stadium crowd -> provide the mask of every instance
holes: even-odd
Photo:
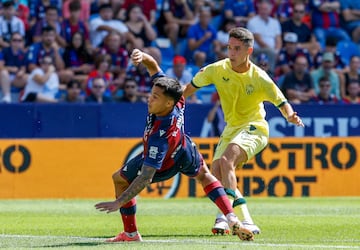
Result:
[[[6,103],[29,102],[66,103],[104,102],[145,102],[151,88],[150,77],[144,65],[134,66],[129,59],[129,55],[134,48],[138,48],[152,55],[168,75],[176,78],[185,85],[201,67],[220,59],[226,58],[228,31],[233,27],[240,26],[248,28],[254,35],[255,39],[253,61],[273,78],[291,103],[328,104],[344,103],[349,104],[360,103],[360,1],[346,0],[2,0],[0,14],[0,82],[1,102]],[[186,100],[191,103],[206,103],[215,98],[204,98],[215,94],[213,89],[208,89],[206,93],[200,91]]]

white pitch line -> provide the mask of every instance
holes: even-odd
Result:
[[[313,248],[330,249],[359,249],[359,246],[330,245],[322,245],[316,244],[318,245],[292,244],[284,244],[262,243],[248,242],[244,242],[243,247],[263,246],[264,247],[290,247],[308,249],[309,247]],[[106,239],[102,238],[88,237],[75,236],[71,236],[39,235],[20,235],[0,234],[0,238],[19,238],[50,239],[67,239],[89,241],[95,242],[98,241],[102,242]],[[222,245],[226,244],[237,245],[240,243],[239,242],[227,241],[221,241],[199,240],[178,240],[174,239],[174,240],[168,239],[170,240],[145,240],[140,243],[180,243],[185,244],[183,243],[194,244],[206,244],[210,243],[213,245]]]

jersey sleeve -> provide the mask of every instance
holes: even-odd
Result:
[[[213,82],[212,76],[215,72],[215,67],[211,64],[201,69],[200,70],[193,78],[191,82],[191,83],[195,88],[199,88],[212,84]]]
[[[268,75],[263,75],[261,79],[264,81],[263,85],[265,89],[264,93],[266,95],[264,99],[270,102],[274,105],[278,107],[279,107],[286,102],[288,101],[282,92],[274,82]]]
[[[166,137],[160,137],[156,134],[153,134],[148,140],[148,147],[146,151],[146,155],[144,155],[144,165],[156,168],[158,170],[160,169],[164,160],[169,147]]]

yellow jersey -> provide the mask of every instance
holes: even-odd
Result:
[[[191,83],[194,87],[199,88],[210,84],[214,84],[220,97],[221,104],[224,114],[224,118],[228,126],[235,127],[242,127],[250,125],[254,126],[268,135],[268,125],[265,119],[266,114],[263,102],[268,101],[278,107],[285,103],[286,99],[281,91],[267,73],[250,61],[250,69],[244,73],[238,73],[232,70],[230,61],[228,58],[206,66],[199,71],[194,77]]]

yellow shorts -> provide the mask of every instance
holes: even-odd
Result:
[[[221,136],[215,152],[213,160],[220,159],[229,144],[231,143],[239,145],[246,153],[249,160],[265,148],[268,143],[268,135],[260,129],[254,129],[255,127],[251,125],[241,127],[225,127],[225,128]]]

